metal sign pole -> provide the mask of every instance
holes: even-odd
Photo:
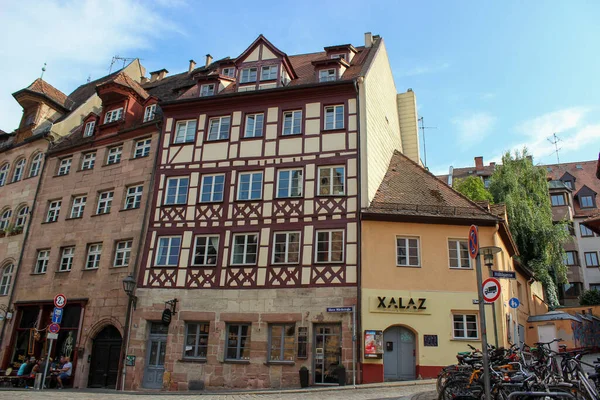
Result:
[[[495,344],[496,348],[500,347],[499,346],[498,336],[497,321],[496,313],[495,302],[492,303],[493,323],[494,330]]]
[[[487,334],[485,312],[485,303],[483,295],[483,284],[480,255],[478,251],[476,259],[476,271],[480,318],[480,326],[482,341],[483,364],[484,374],[484,388],[485,400],[490,400],[490,380],[489,363],[487,343]]]
[[[357,322],[356,313],[356,307],[354,304],[352,307],[353,318],[352,341],[353,346],[352,346],[353,368],[353,386],[356,386],[356,346],[357,342],[356,327],[356,320]]]
[[[52,338],[50,341],[48,352],[46,357],[46,361],[44,369],[42,384],[41,383],[40,389],[41,391],[45,387],[46,377],[48,368],[50,361],[50,357],[54,340]]]

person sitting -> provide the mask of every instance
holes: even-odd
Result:
[[[67,381],[71,377],[72,371],[72,364],[69,357],[64,357],[65,362],[59,370],[59,373],[57,379],[59,385],[58,389],[63,389],[64,385],[63,381]]]
[[[36,361],[35,357],[31,357],[28,364],[27,365],[24,370],[23,373],[24,376],[29,376],[36,363]]]
[[[25,360],[20,366],[18,372],[17,371],[17,376],[24,376],[25,374],[25,369],[28,365],[29,364],[29,360]]]

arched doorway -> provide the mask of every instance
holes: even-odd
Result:
[[[416,361],[415,346],[416,342],[414,333],[405,327],[393,326],[384,331],[384,381],[409,380],[414,380],[416,377]]]
[[[118,329],[111,325],[108,325],[94,338],[93,343],[88,383],[88,387],[99,388],[116,388],[118,373],[119,361],[121,352],[122,338]]]

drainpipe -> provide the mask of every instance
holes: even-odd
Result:
[[[361,152],[361,137],[360,104],[360,96],[359,87],[364,81],[364,77],[361,76],[353,81],[355,87],[357,103],[357,128],[358,132],[357,137],[357,172],[358,186],[357,201],[358,206],[357,213],[357,307],[358,311],[357,320],[357,327],[356,331],[359,336],[353,344],[355,352],[360,356],[360,337],[362,330],[361,324],[362,320],[362,287],[361,283],[362,271],[362,250],[361,252],[362,242],[361,238],[362,230],[361,216],[362,212],[362,196],[361,185],[362,181],[361,170],[362,161]],[[353,379],[356,383],[357,372],[355,368],[353,372],[354,377]]]

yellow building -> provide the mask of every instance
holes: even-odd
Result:
[[[537,340],[537,333],[526,329],[528,316],[546,312],[541,285],[533,280],[531,273],[515,265],[512,257],[518,252],[509,231],[503,206],[481,206],[467,199],[401,153],[395,152],[385,177],[370,206],[362,214],[361,244],[362,273],[360,279],[361,324],[364,336],[362,350],[363,383],[431,377],[435,377],[442,367],[455,362],[456,352],[468,350],[467,343],[481,349],[481,333],[477,300],[475,263],[469,259],[467,238],[470,225],[478,225],[480,247],[495,246],[502,250],[494,256],[492,270],[516,272],[517,279],[501,279],[501,295],[494,305],[486,305],[488,341],[493,344],[497,341],[500,346],[519,340],[531,343]],[[517,309],[509,307],[509,300],[515,296],[521,301]],[[483,265],[484,279],[490,275],[488,268]],[[496,314],[497,329],[494,329],[493,307]]]

